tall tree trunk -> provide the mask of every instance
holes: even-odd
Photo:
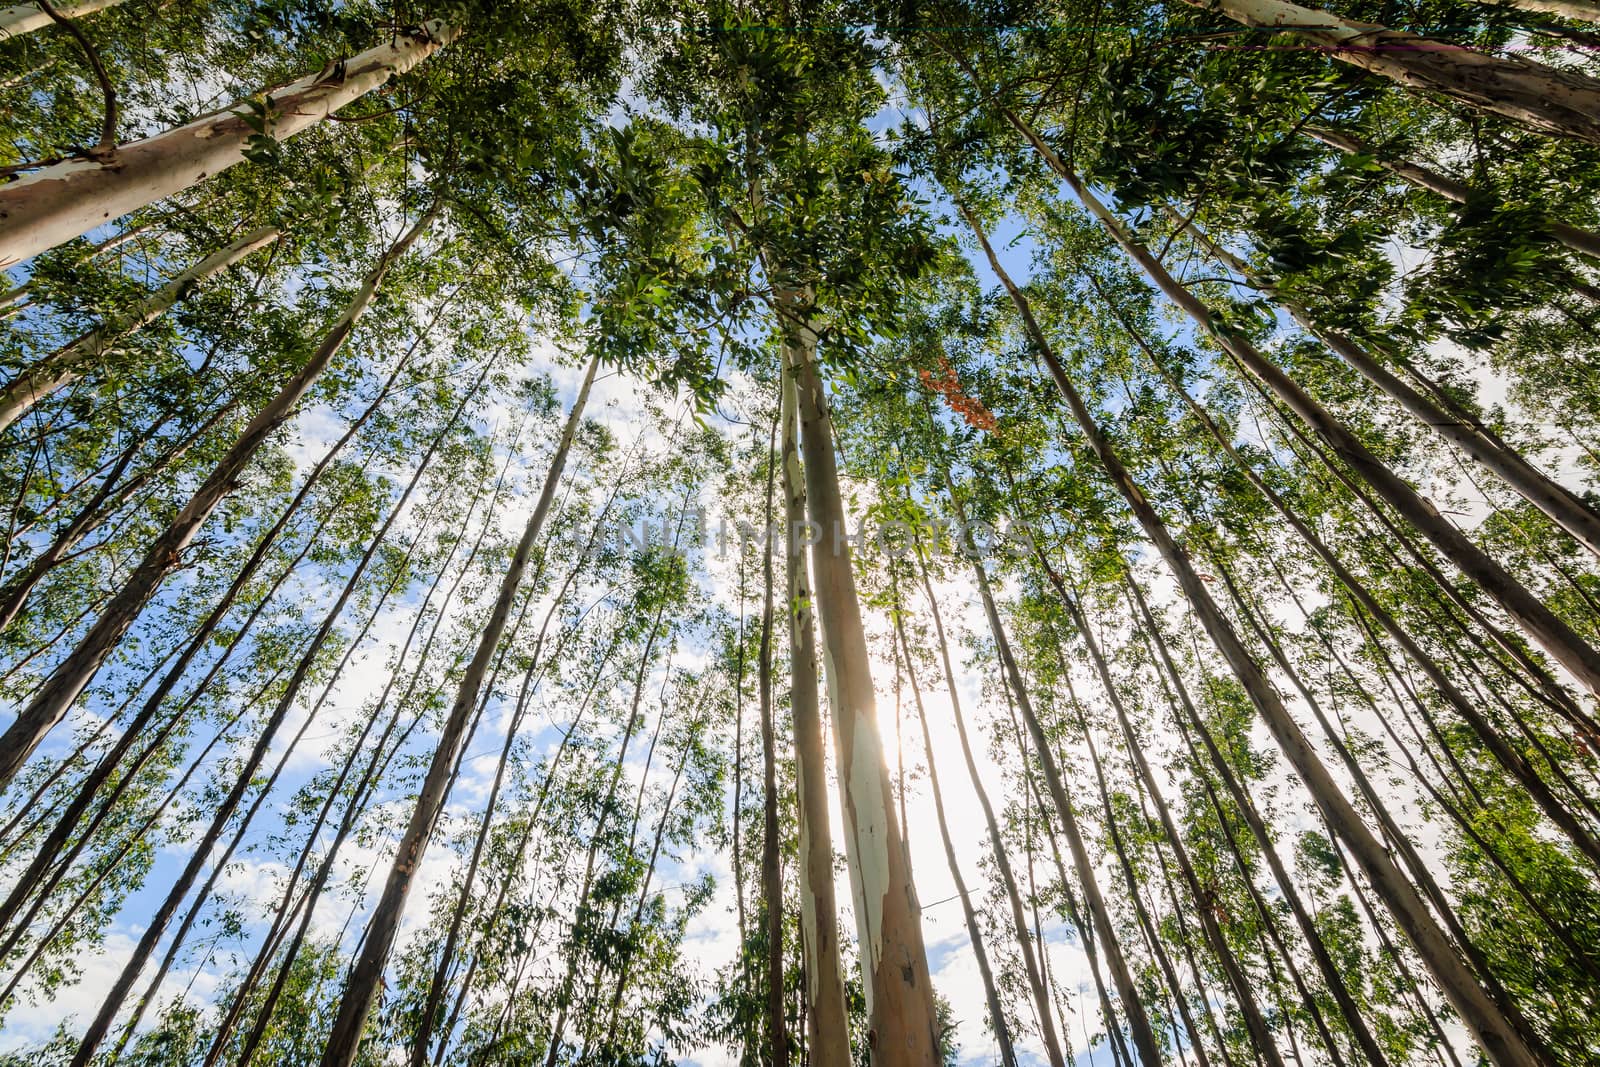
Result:
[[[0,390],[0,432],[13,423],[39,401],[80,377],[88,366],[104,358],[130,336],[168,311],[173,305],[184,299],[199,285],[258,250],[278,242],[282,234],[277,226],[267,226],[245,235],[190,267],[128,312],[90,330],[32,364]]]
[[[1183,1027],[1182,1034],[1174,1032],[1174,1045],[1181,1053],[1185,1040],[1195,1054],[1199,1067],[1211,1067],[1200,1032],[1189,1010],[1182,984],[1167,952],[1159,931],[1146,906],[1137,875],[1115,813],[1112,796],[1085,709],[1071,689],[1070,673],[1063,672],[1072,702],[1076,707],[1085,744],[1091,759],[1110,842],[1126,883],[1137,920],[1171,994]]]
[[[807,340],[790,348],[795,373],[808,514],[820,536],[813,555],[817,612],[822,631],[829,702],[833,714],[843,818],[869,1022],[869,1043],[874,1067],[931,1067],[939,1062],[940,1042],[916,896],[898,822],[878,728],[870,661],[846,538],[847,521],[840,492],[831,421],[814,351],[815,338],[804,302],[795,295],[780,301],[780,311]]]
[[[1600,80],[1522,59],[1503,59],[1425,36],[1346,19],[1333,13],[1282,0],[1183,0],[1193,6],[1217,12],[1245,25],[1294,33],[1336,59],[1413,90],[1439,93],[1472,109],[1491,113],[1535,131],[1600,144]]]
[[[1209,944],[1221,964],[1238,1001],[1255,1050],[1273,1067],[1283,1067],[1280,1053],[1255,1000],[1254,991],[1227,942],[1211,909],[1203,906],[1204,894],[1183,841],[1142,748],[1136,741],[1131,719],[1112,678],[1100,644],[1089,627],[1076,598],[1069,594],[1064,583],[1036,547],[1036,554],[1079,631],[1083,636],[1093,664],[1123,733],[1128,753],[1139,778],[1150,792],[1161,819],[1161,823],[1193,899]],[[1098,775],[1098,756],[1094,759]]]
[[[431,976],[421,1017],[412,1039],[411,1067],[425,1067],[437,1016],[442,1006],[449,975],[454,962],[479,871],[504,783],[505,773],[512,760],[512,750],[528,709],[535,678],[545,665],[544,644],[553,618],[588,561],[599,532],[598,521],[578,561],[552,599],[542,621],[505,736],[487,801],[440,956]],[[447,1024],[441,1037],[440,1055],[448,1042],[452,1025]],[[549,559],[546,555],[540,563],[540,575]],[[541,576],[536,574],[532,587],[536,588]],[[565,749],[565,737],[556,759]]]
[[[260,102],[256,98],[147,139],[117,147],[106,160],[79,158],[39,168],[0,188],[0,271],[130,212],[195,185],[244,161],[253,137],[264,135],[283,142],[417,65],[459,35],[459,29],[435,20],[399,33],[384,32],[384,40],[376,46],[270,93]]]
[[[763,566],[763,603],[758,656],[758,689],[763,765],[763,821],[762,878],[766,944],[765,986],[767,1039],[771,1067],[789,1067],[789,1042],[785,1024],[783,887],[773,695],[773,667],[774,581],[773,546],[768,536],[761,541]],[[763,531],[771,531],[777,464],[774,445],[778,421],[775,417],[769,438],[767,479]]]
[[[1151,253],[1131,235],[1025,121],[1008,111],[1005,116],[1034,146],[1130,257],[1145,271],[1167,298],[1217,341],[1247,371],[1328,443],[1381,497],[1492,598],[1539,644],[1595,694],[1600,694],[1600,655],[1562,620],[1381,461],[1358,438],[1245,339],[1217,323],[1206,306],[1167,272]]]
[[[0,41],[25,35],[51,25],[55,20],[37,3],[28,2],[0,9]],[[66,19],[77,19],[120,4],[124,0],[75,0],[54,5],[57,14]]]
[[[997,868],[1010,905],[1014,931],[1039,1020],[1041,1038],[1052,1067],[1064,1067],[1066,1061],[1056,1029],[1053,1006],[1046,990],[1040,958],[1044,951],[1042,940],[1037,954],[1031,937],[1015,875],[1005,848],[1000,826],[977,766],[958,692],[958,678],[951,659],[946,635],[925,560],[918,544],[915,554],[924,596],[928,603],[954,721],[969,781],[979,801]],[[898,615],[896,620],[909,663],[910,651]],[[929,749],[930,775],[933,753]],[[915,695],[916,680],[913,673],[912,680]]]
[[[446,784],[492,659],[502,637],[527,564],[552,503],[598,367],[598,356],[591,359],[546,476],[540,495],[504,577],[489,620],[480,635],[477,648],[457,692],[379,902],[368,925],[361,953],[352,969],[321,1059],[323,1067],[349,1067],[354,1062],[371,1006],[376,999],[387,960],[414,877],[446,797]]]
[[[1543,812],[1592,860],[1600,864],[1600,844],[1542,779],[1535,768],[1517,751],[1443,670],[1441,666],[1379,602],[1321,538],[1248,464],[1204,408],[1184,389],[1142,335],[1131,326],[1118,308],[1107,302],[1113,314],[1212,437],[1251,484],[1281,514],[1300,537],[1328,567],[1355,605],[1366,611],[1422,671],[1442,697],[1472,729],[1502,767],[1523,783]],[[1408,862],[1426,891],[1432,875],[1414,855],[1408,857]],[[1391,835],[1403,850],[1409,845],[1397,831]],[[1437,907],[1448,911],[1439,895],[1429,892]]]
[[[259,537],[251,553],[215,605],[190,636],[181,652],[114,743],[79,784],[76,794],[36,852],[28,868],[0,906],[0,929],[9,924],[28,894],[37,892],[46,872],[75,829],[86,839],[132,784],[145,762],[154,756],[251,627],[265,605],[313,547],[313,543],[339,502],[326,511],[295,559],[282,570],[195,690],[130,762],[124,762],[134,745],[142,739],[166,700],[196,658],[208,647],[217,629],[319,481],[321,477],[387,397],[408,360],[401,359],[373,401],[307,473],[302,485],[271,527]],[[97,814],[85,825],[80,825],[98,790],[114,773],[119,778]]]
[[[1160,1045],[1117,937],[1085,840],[1049,740],[1036,713],[1003,624],[982,559],[973,558],[973,574],[1006,681],[1032,739],[1053,802],[1064,831],[1090,919],[1098,935],[1142,1067],[1160,1067],[1163,1061]],[[966,522],[952,486],[950,497],[958,522]]]
[[[370,306],[389,269],[430,227],[440,209],[436,202],[383,255],[308,361],[253,418],[237,440],[149,549],[138,566],[75,649],[55,669],[27,707],[0,738],[0,789],[7,785],[41,741],[63,717],[170,572],[180,563],[182,553],[218,504],[237,486],[239,479],[273,431],[286,421],[350,336],[354,326]]]
[[[356,592],[371,563],[405,507],[434,451],[430,451],[362,554],[298,662],[277,703],[260,730],[230,790],[216,808],[209,825],[171,890],[149,921],[135,949],[106,996],[73,1056],[72,1067],[88,1067],[133,985],[176,912],[250,788],[278,733],[299,695],[337,621]],[[259,806],[264,794],[258,794],[252,812]]]
[[[1377,388],[1467,456],[1483,465],[1600,559],[1600,516],[1579,498],[1553,480],[1495,437],[1479,431],[1474,424],[1457,419],[1391,372],[1377,358],[1346,335],[1318,324],[1306,309],[1291,299],[1276,298],[1302,328],[1324,343]],[[1190,222],[1184,227],[1210,255],[1268,293],[1277,295],[1243,260],[1219,246]]]
[[[807,1012],[807,1049],[812,1067],[848,1067],[851,1063],[848,1017],[840,949],[825,761],[825,740],[820,705],[813,611],[805,538],[806,508],[805,476],[800,464],[795,369],[806,356],[794,354],[792,346],[807,343],[806,337],[791,331],[785,334],[781,408],[787,578],[787,615],[790,662],[790,699],[795,751],[800,873],[801,933]]]
[[[1503,1067],[1534,1067],[1542,1061],[1492,997],[1485,991],[1439,925],[1416,890],[1362,820],[1214,600],[1184,550],[1180,548],[1099,427],[1034,318],[1029,302],[1005,272],[975,217],[967,215],[991,265],[1016,304],[1027,333],[1097,458],[1172,572],[1196,614],[1329,823],[1335,827],[1408,938],[1491,1061]]]
[[[1308,124],[1299,131],[1305,135],[1347,154],[1359,154],[1371,157],[1379,166],[1409,183],[1457,204],[1465,204],[1476,193],[1470,186],[1410,160],[1397,159],[1345,132]],[[1575,227],[1552,219],[1546,221],[1552,236],[1571,250],[1593,257],[1600,257],[1600,233]]]
[[[927,715],[904,627],[903,616],[896,610],[894,617],[895,632],[902,652],[922,735],[937,824],[951,877],[961,904],[969,940],[983,985],[992,1029],[999,1048],[1001,1067],[1017,1067],[1018,1062],[1007,1018],[984,943],[981,926],[960,866],[956,846],[949,827],[937,767],[937,761]],[[1025,924],[1019,936],[1025,940],[1028,934]],[[1045,1014],[1042,1025],[1050,1025],[1050,1016]],[[1024,952],[1032,948],[1023,940]],[[1047,1002],[1043,1010],[1050,1010]]]
[[[739,949],[736,966],[742,993],[749,993],[749,928],[746,904],[743,838],[744,763],[745,667],[748,658],[745,630],[746,561],[742,552],[738,564],[739,621],[737,635],[737,660],[735,672],[735,713],[732,810],[731,817],[731,856],[734,885]],[[739,1023],[744,1053],[750,1056],[756,1055],[757,1041],[752,1020],[745,1018]]]

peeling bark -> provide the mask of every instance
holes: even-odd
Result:
[[[1413,90],[1439,93],[1471,108],[1496,114],[1538,132],[1600,144],[1600,80],[1521,59],[1502,59],[1436,39],[1343,18],[1332,13],[1282,0],[1183,0],[1193,6],[1217,12],[1247,26],[1288,31],[1338,60]]]
[[[833,855],[825,769],[825,739],[819,701],[818,668],[806,544],[800,535],[806,520],[806,490],[798,449],[797,400],[793,368],[805,356],[794,356],[791,346],[808,343],[803,335],[787,338],[781,407],[787,570],[787,607],[790,660],[790,703],[794,735],[798,812],[802,952],[805,963],[806,1014],[809,1061],[817,1067],[850,1067],[851,1053],[833,870]]]
[[[905,854],[878,727],[869,656],[851,564],[827,402],[810,344],[797,353],[796,381],[809,518],[823,533],[813,553],[818,617],[822,627],[825,673],[834,720],[844,825],[867,1002],[870,1051],[874,1067],[931,1067],[939,1062],[938,1031],[915,891]],[[809,335],[804,309],[792,305],[786,310]]]

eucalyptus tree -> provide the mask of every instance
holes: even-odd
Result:
[[[198,847],[144,933],[138,945],[86,1033],[74,1061],[89,1062],[135,980],[171,918],[241,802],[276,735],[322,651],[326,639],[351,598],[394,523],[401,514],[442,441],[466,405],[470,393],[452,413],[427,451],[419,459],[415,475],[397,499],[360,557],[306,649],[295,664],[287,685],[264,722],[237,778],[218,807]],[[390,594],[410,581],[409,553],[396,578],[386,584],[372,612],[375,617]],[[246,820],[256,811],[264,791],[247,813]],[[309,713],[297,740],[313,717]]]
[[[102,762],[98,776],[130,770],[117,765],[126,747],[141,739],[142,725],[157,713],[161,699],[178,682],[191,659],[205,648],[208,638],[225,615],[234,599],[244,590],[276,538],[283,534],[319,481],[326,468],[370,421],[376,427],[371,436],[381,443],[362,444],[370,464],[374,453],[383,447],[405,449],[405,432],[396,434],[393,419],[379,410],[397,389],[415,389],[428,381],[423,359],[417,357],[418,350],[431,343],[430,336],[456,294],[448,294],[436,305],[430,320],[424,324],[396,323],[403,329],[411,325],[413,337],[397,331],[396,341],[407,345],[405,353],[394,361],[393,370],[358,414],[352,415],[350,425],[329,451],[312,469],[276,521],[263,533],[254,550],[194,634],[184,655],[180,657],[145,703],[142,713],[124,727],[122,738]],[[226,520],[230,525],[237,521],[237,514],[229,513]],[[175,511],[182,501],[171,506]]]
[[[46,734],[59,722],[168,573],[178,564],[182,552],[273,431],[284,422],[344,346],[355,325],[371,305],[391,267],[427,232],[439,212],[437,203],[425,209],[381,255],[343,311],[300,369],[253,418],[175,519],[147,551],[142,562],[76,648],[56,669],[0,740],[0,781],[8,783]]]
[[[0,691],[21,713],[4,738],[0,1005],[22,1026],[125,933],[136,948],[83,1036],[65,1029],[29,1056],[77,1062],[411,1062],[661,1063],[725,1040],[748,1062],[948,1062],[950,1013],[932,988],[909,854],[937,832],[957,887],[1003,1062],[1033,1035],[1050,1064],[1109,1053],[1116,1064],[1465,1063],[1535,1064],[1583,1060],[1594,1046],[1600,728],[1588,703],[1600,630],[1595,431],[1597,101],[1592,6],[1572,0],[1319,10],[1271,0],[1170,4],[583,4],[566,1],[84,3],[0,10],[0,265],[0,529]],[[853,499],[875,520],[1025,522],[1034,542],[946,569],[919,539],[909,561],[869,558],[845,521]],[[861,975],[847,977],[835,898],[821,682],[827,683]],[[934,819],[920,820],[914,739],[892,772],[876,713],[890,658],[919,717]],[[692,531],[695,507],[718,495],[769,540],[714,562]],[[961,839],[931,667],[941,678],[984,830]],[[711,987],[697,938],[737,917],[738,952]],[[664,543],[615,540],[615,526],[664,515]],[[729,914],[709,908],[732,842]],[[949,591],[972,593],[971,633]]]
[[[397,34],[379,44],[258,98],[143,140],[87,153],[82,158],[39,167],[0,190],[0,267],[9,267],[104,223],[186,189],[275,146],[409,70],[458,36],[459,29],[436,19]]]
[[[1196,570],[1129,471],[1117,448],[1106,436],[1064,368],[1033,313],[1031,303],[1000,263],[977,216],[961,202],[956,192],[958,208],[973,231],[995,275],[1000,278],[1018,311],[1034,351],[1042,360],[1094,452],[1148,537],[1154,542],[1213,639],[1328,818],[1344,838],[1453,1002],[1479,1028],[1479,1037],[1493,1054],[1513,1062],[1538,1062],[1523,1030],[1515,1024],[1512,1006],[1496,1002],[1481,985],[1419,895],[1374,837],[1307,741],[1263,671],[1220,610]],[[1146,252],[1139,261],[1144,270],[1165,272]],[[1092,208],[1086,189],[1079,183],[1072,188]],[[1049,161],[1052,154],[1035,137],[1033,143]],[[1269,373],[1255,360],[1249,364],[1255,373]],[[1115,224],[1102,208],[1102,221]],[[1542,604],[1533,602],[1538,611],[1549,614]]]
[[[554,453],[541,491],[506,571],[492,611],[460,685],[380,901],[366,931],[363,951],[350,975],[336,1021],[323,1054],[323,1063],[345,1065],[353,1062],[400,918],[412,879],[444,802],[449,778],[468,725],[468,715],[477,704],[485,675],[498,647],[531,554],[549,513],[598,367],[598,356],[591,358]]]
[[[883,154],[862,127],[882,91],[872,76],[873,55],[861,35],[849,32],[800,37],[768,33],[753,25],[748,33],[718,32],[722,21],[751,22],[765,13],[713,8],[698,13],[657,70],[657,89],[679,113],[712,129],[712,139],[691,147],[695,178],[704,189],[709,216],[738,257],[729,266],[755,278],[734,283],[764,296],[785,356],[784,374],[795,376],[808,517],[825,533],[812,555],[813,597],[822,633],[841,782],[845,834],[872,1031],[880,1037],[872,1052],[885,1063],[931,1062],[938,1046],[933,1004],[911,882],[876,725],[870,668],[848,549],[841,542],[846,529],[818,360],[838,347],[841,356],[888,318],[893,298],[883,267],[913,274],[926,259],[926,243],[915,220],[906,225],[902,194]],[[850,11],[821,8],[803,12],[804,19],[848,23]],[[879,252],[869,261],[852,235],[875,231]],[[836,238],[819,243],[812,219],[821,217],[838,227]]]
[[[1035,547],[1036,555],[1045,574],[1051,580],[1047,585],[1040,579],[1046,603],[1055,604],[1055,611],[1069,619],[1068,625],[1085,635],[1092,661],[1098,662],[1097,672],[1105,692],[1114,708],[1122,709],[1124,699],[1119,684],[1108,672],[1091,630],[1076,606],[1078,596],[1066,589],[1052,564]],[[1105,817],[1111,830],[1111,843],[1115,852],[1123,858],[1123,868],[1128,877],[1129,891],[1134,895],[1135,911],[1145,935],[1144,940],[1152,946],[1172,998],[1176,1003],[1178,1016],[1183,1016],[1183,1028],[1190,1036],[1198,1033],[1186,1006],[1182,990],[1170,960],[1164,960],[1159,938],[1154,932],[1138,892],[1138,885],[1126,861],[1126,843],[1119,841],[1115,817],[1110,807],[1105,807]],[[1040,431],[1019,426],[1012,428],[1001,423],[996,437],[980,453],[1003,453],[1008,449],[1017,454],[1018,444],[1014,439],[1017,434],[1036,434]],[[968,420],[979,426],[995,426],[991,419],[973,413],[970,394],[963,393],[967,400],[956,399],[955,403],[966,413]],[[1364,1027],[1361,1010],[1346,1002],[1344,1012],[1353,1030],[1359,1033]],[[991,373],[979,379],[979,389],[994,404],[997,377]],[[1270,1035],[1259,1024],[1256,1032],[1257,1049],[1270,1052],[1272,1048]],[[990,484],[998,483],[1005,486],[1015,476],[1003,469],[998,472],[989,471]],[[1076,510],[1081,525],[1093,528],[1092,511],[1087,513],[1080,507]],[[1054,655],[1059,656],[1059,638],[1045,636],[1045,649],[1054,649]],[[1025,515],[1035,531],[1041,531],[1041,516]],[[1253,1004],[1253,993],[1249,990],[1247,982],[1238,983],[1244,990],[1245,1004]],[[1066,674],[1067,694],[1073,704],[1077,705],[1077,697],[1073,694],[1070,674]],[[1307,941],[1315,947],[1320,943],[1320,934],[1313,933],[1307,926]],[[1015,498],[1016,489],[1013,485],[1009,505],[1002,498],[1002,505],[1014,508],[1021,502]],[[960,334],[959,325],[955,331],[946,330],[942,336],[943,343],[948,344],[951,333]],[[1223,961],[1231,961],[1232,953],[1223,945]],[[1095,758],[1092,737],[1089,737],[1091,763]],[[1279,877],[1285,887],[1293,886],[1279,871]],[[1063,603],[1074,612],[1067,617],[1061,607]],[[1340,982],[1336,989],[1343,987],[1343,979],[1336,976],[1329,982]],[[946,362],[946,370],[953,376],[954,372]],[[1202,895],[1196,883],[1197,901]],[[1092,553],[1096,550],[1090,547],[1081,550]],[[1047,495],[1040,499],[1047,502],[1052,498]],[[1383,1053],[1373,1052],[1380,1060]],[[1051,654],[1048,650],[1045,654],[1048,662]],[[1125,710],[1121,715],[1126,725]],[[1181,848],[1181,839],[1174,837]],[[1368,1037],[1368,1049],[1373,1048]],[[1238,965],[1232,964],[1236,974]],[[1109,802],[1102,796],[1103,804]],[[1202,1049],[1197,1055],[1205,1055]],[[1114,567],[1120,564],[1107,564]]]
[[[851,1061],[846,1000],[833,872],[833,849],[827,800],[824,730],[819,695],[815,629],[807,551],[806,484],[800,457],[797,387],[792,373],[781,375],[780,424],[784,503],[783,515],[790,680],[790,710],[793,723],[797,808],[800,896],[800,935],[804,960],[809,1054],[820,1064],[841,1064]]]
[[[1015,1067],[1017,1060],[1006,1009],[1000,995],[969,888],[962,872],[945,807],[944,797],[939,784],[935,749],[903,619],[897,613],[894,619],[900,655],[905,658],[906,670],[921,731],[937,822],[951,877],[962,905],[972,951],[983,983],[991,1028],[999,1047],[1001,1063],[1007,1067]],[[1051,1014],[1041,1014],[1041,1025],[1050,1027],[1049,1040],[1053,1046],[1055,1042]],[[1050,1051],[1057,1060],[1060,1055],[1059,1049],[1052,1047]],[[1032,951],[1027,941],[1022,940],[1024,952]],[[1045,1013],[1053,1011],[1047,1000],[1043,1006]],[[1025,939],[1028,933],[1025,924],[1020,935]],[[997,846],[996,855],[1000,857],[1003,853]]]
[[[26,3],[12,6],[0,12],[0,33],[7,37],[18,37],[60,22],[64,19],[77,19],[119,4],[122,0],[79,0],[74,3],[67,3],[58,8],[32,3]]]
[[[1523,59],[1502,58],[1469,48],[1282,0],[1259,2],[1226,0],[1213,9],[1246,26],[1276,29],[1301,37],[1337,59],[1416,91],[1431,91],[1468,106],[1493,113],[1542,132],[1600,143],[1600,82],[1584,74]]]

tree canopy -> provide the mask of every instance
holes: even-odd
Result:
[[[1600,8],[1584,0],[938,2],[557,0],[36,0],[0,9],[0,1065],[538,1065],[1302,1067],[1554,1067],[1600,1060]]]

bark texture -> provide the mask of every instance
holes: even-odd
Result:
[[[243,161],[253,137],[264,135],[283,142],[412,68],[459,35],[459,29],[437,21],[387,38],[376,46],[266,95],[264,105],[250,101],[146,139],[118,147],[106,160],[79,158],[43,167],[0,187],[0,269],[4,269],[144,206],[187,189]]]
[[[23,36],[51,25],[54,20],[36,3],[24,3],[0,9],[0,39]],[[80,18],[121,4],[124,0],[77,0],[77,2],[55,4],[57,13],[65,18],[72,19]]]
[[[793,355],[794,346],[805,345],[806,338],[793,335],[786,345],[781,418],[787,567],[787,607],[790,660],[790,701],[795,748],[800,878],[800,927],[804,967],[809,1060],[818,1067],[847,1067],[851,1062],[846,994],[840,952],[825,757],[824,729],[820,707],[815,631],[805,539],[806,494],[798,447],[797,398],[793,371],[804,355]]]
[[[1247,26],[1288,31],[1341,61],[1414,90],[1438,93],[1475,109],[1490,112],[1539,132],[1600,144],[1600,80],[1521,59],[1504,59],[1420,35],[1347,19],[1332,13],[1282,0],[1185,0],[1193,6],[1216,11]]]
[[[870,661],[851,564],[828,405],[810,346],[800,355],[796,385],[803,446],[809,519],[820,533],[813,554],[818,615],[822,628],[826,678],[833,715],[843,817],[869,1020],[868,1043],[876,1067],[929,1067],[939,1062],[938,1031],[915,891],[896,814],[878,726]]]

